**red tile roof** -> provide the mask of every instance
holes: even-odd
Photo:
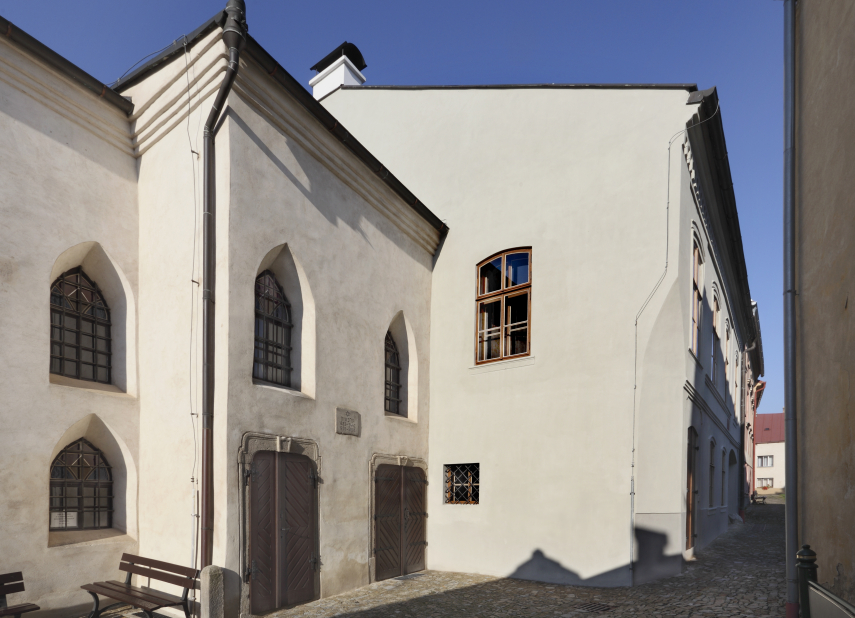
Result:
[[[754,435],[756,444],[785,442],[785,428],[784,413],[777,413],[775,414],[757,414],[755,417],[755,428]]]

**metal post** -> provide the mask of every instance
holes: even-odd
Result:
[[[817,576],[816,553],[810,549],[810,545],[803,545],[801,550],[796,554],[797,560],[798,582],[801,614],[802,618],[811,618],[811,614],[809,600],[809,588],[808,581],[817,582]]]
[[[795,312],[796,283],[795,278],[795,168],[794,146],[795,116],[794,111],[795,93],[795,0],[784,0],[784,71],[785,75],[784,94],[784,222],[784,376],[785,398],[785,449],[786,467],[785,474],[786,498],[786,553],[787,599],[786,618],[798,618],[798,584],[794,559],[798,546],[798,516],[796,395],[795,340],[796,333]]]

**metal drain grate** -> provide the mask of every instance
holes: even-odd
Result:
[[[406,575],[393,578],[396,580],[407,580],[412,579],[426,575],[425,573],[414,573]]]
[[[576,610],[591,613],[598,613],[610,611],[613,607],[598,603],[587,603],[577,607]]]

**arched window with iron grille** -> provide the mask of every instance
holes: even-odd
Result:
[[[97,285],[83,271],[80,266],[61,274],[51,286],[51,349],[50,372],[77,379],[111,384],[111,332],[110,311]]]
[[[291,387],[291,335],[292,329],[290,305],[281,286],[272,272],[267,269],[257,277],[255,285],[255,345],[253,369],[253,380],[287,387]]]
[[[50,472],[50,521],[49,526],[51,530],[70,530],[112,528],[113,508],[113,483],[111,467],[100,451],[85,439],[80,439],[65,447],[54,460]]]
[[[402,414],[401,397],[401,369],[400,356],[397,347],[390,331],[387,331],[385,339],[385,411],[389,413],[398,414]]]

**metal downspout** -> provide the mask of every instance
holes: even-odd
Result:
[[[214,129],[238,71],[240,50],[246,45],[245,0],[229,0],[225,10],[228,16],[223,28],[223,39],[229,50],[229,62],[226,73],[204,127],[203,156],[203,311],[203,350],[202,455],[201,512],[201,568],[212,565],[214,510],[213,451],[215,356],[215,333],[214,329],[215,311],[215,246],[216,180],[214,138]]]
[[[795,341],[796,330],[795,317],[795,299],[796,293],[795,270],[795,171],[794,144],[795,120],[794,108],[795,97],[795,0],[784,0],[784,71],[785,75],[784,94],[784,221],[784,347],[785,435],[786,533],[786,563],[787,595],[786,618],[797,618],[799,611],[796,559],[798,548],[798,516],[796,394]]]

